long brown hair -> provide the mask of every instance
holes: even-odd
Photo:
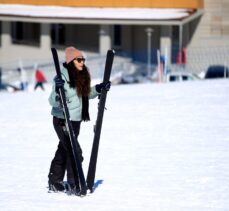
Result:
[[[91,80],[90,74],[87,67],[84,64],[83,66],[83,70],[79,71],[79,69],[78,71],[74,64],[72,60],[69,64],[65,63],[63,65],[68,71],[70,82],[69,80],[70,87],[75,88],[76,88],[78,96],[84,96],[84,97],[88,96],[90,92],[90,88]]]

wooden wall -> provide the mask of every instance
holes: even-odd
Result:
[[[87,7],[125,7],[156,8],[203,8],[204,4],[204,0],[120,0],[87,0],[0,0],[0,5],[1,3],[10,4],[21,4],[42,5],[51,5],[66,6]]]

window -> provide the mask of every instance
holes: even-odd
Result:
[[[35,23],[17,22],[13,22],[11,26],[11,30],[12,38],[13,43],[19,44],[34,45],[39,45],[40,43],[40,25],[39,23]]]
[[[0,22],[0,47],[2,43],[1,39],[2,31],[2,22]]]
[[[190,80],[191,80],[191,77],[185,76],[183,74],[182,79],[183,81]]]
[[[170,76],[169,81],[173,82],[174,81],[179,81],[179,76],[172,76],[174,75]]]
[[[121,43],[122,45],[121,41],[122,33],[122,29],[120,25],[114,25],[113,32],[113,43],[115,47],[121,47]]]
[[[179,26],[173,26],[172,29],[172,57],[171,59],[172,63],[176,63],[178,58],[180,57],[178,57],[179,53]]]
[[[52,44],[55,45],[64,45],[65,43],[66,38],[65,37],[65,26],[62,24],[52,24],[51,27],[51,34]]]

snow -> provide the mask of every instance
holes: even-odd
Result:
[[[28,5],[6,4],[0,4],[0,15],[9,15],[37,17],[54,18],[81,18],[86,19],[84,18],[95,19],[118,19],[116,20],[125,19],[131,19],[138,20],[136,19],[145,20],[154,20],[152,19],[160,20],[179,19],[183,18],[188,17],[193,10],[189,9],[183,9],[167,8],[163,9],[157,8],[96,8],[90,7],[92,8],[82,7],[72,7],[50,6],[38,6]]]
[[[46,84],[46,91],[33,91],[10,93],[0,92],[0,110],[1,114],[0,123],[1,132],[0,163],[1,172],[0,177],[1,184],[0,193],[0,210],[16,211],[26,211],[78,210],[89,211],[93,210],[106,211],[128,210],[135,211],[145,210],[164,211],[204,211],[229,210],[229,117],[228,113],[229,103],[228,93],[229,87],[228,80],[221,80],[202,81],[160,84],[154,83],[112,86],[107,99],[107,110],[105,111],[103,128],[100,143],[96,180],[99,184],[92,195],[81,198],[60,193],[48,193],[47,186],[47,176],[51,160],[54,155],[58,141],[52,125],[52,119],[47,98],[50,92],[50,85]],[[86,175],[89,159],[93,134],[93,125],[95,121],[98,99],[90,101],[91,122],[82,123],[79,140],[83,149],[85,159],[83,165]]]

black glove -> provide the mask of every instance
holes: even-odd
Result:
[[[101,93],[102,89],[107,90],[105,91],[109,91],[111,86],[111,82],[109,81],[105,83],[103,83],[97,84],[95,87],[97,92],[100,93]]]
[[[57,76],[54,78],[54,80],[56,88],[57,89],[58,89],[64,86],[65,81],[63,80]]]

